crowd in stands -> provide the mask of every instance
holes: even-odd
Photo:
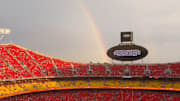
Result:
[[[129,76],[134,77],[132,76],[141,77],[147,76],[158,77],[179,77],[180,75],[180,63],[166,64],[162,64],[136,65],[123,65],[113,64],[109,65],[99,64],[86,64],[76,63],[65,61],[40,54],[20,47],[12,44],[7,44],[9,45],[0,45],[0,80],[11,79],[31,78],[53,76],[64,77],[83,76],[81,77],[88,76],[118,76]]]
[[[28,94],[20,95],[3,99],[0,101],[180,101],[180,93],[176,92],[161,92],[155,91],[131,90],[65,90],[63,91],[57,91],[43,92]]]

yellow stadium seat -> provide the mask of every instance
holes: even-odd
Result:
[[[60,87],[56,81],[45,81],[44,84],[45,84],[50,88],[60,88]]]
[[[13,93],[13,92],[9,90],[9,89],[4,86],[0,86],[0,93],[1,95],[5,95]]]
[[[145,83],[145,87],[149,87],[162,88],[164,87],[164,82],[162,81],[152,80],[148,80],[143,83]]]
[[[173,88],[180,88],[180,82],[174,82],[173,84]]]
[[[94,81],[90,81],[90,87],[104,87],[105,85],[104,86],[104,81],[100,80],[92,80]]]
[[[141,87],[142,85],[141,81],[128,80],[125,80],[125,85],[123,86],[128,87]]]
[[[44,83],[38,82],[34,82],[30,83],[32,84],[34,88],[39,89],[46,89],[47,87]]]
[[[81,80],[77,80],[79,81],[75,81],[75,86],[78,87],[88,87],[88,81],[83,80],[85,81]]]
[[[11,91],[15,93],[19,92],[23,92],[24,91],[23,88],[22,89],[19,85],[15,84],[11,84],[13,85],[7,85],[6,87],[11,90]]]
[[[31,85],[33,84],[27,83],[21,83],[20,86],[25,90],[35,90],[35,88]]]
[[[166,88],[173,88],[173,82],[167,82],[166,84]]]
[[[74,87],[74,85],[72,81],[61,81],[59,82],[62,87]]]
[[[122,87],[123,85],[123,81],[121,80],[107,80],[106,83],[107,86],[114,87]]]

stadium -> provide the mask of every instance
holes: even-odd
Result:
[[[1,81],[0,90],[0,100],[3,101],[180,101],[180,83],[179,79],[180,75],[180,63],[153,64],[95,64],[91,63],[88,64],[68,61],[48,56],[19,46],[14,44],[0,44],[0,77]],[[115,48],[111,49],[109,55],[113,49],[113,51],[117,51],[117,46]],[[120,53],[115,52],[116,54],[121,55]],[[132,57],[129,59],[132,60]],[[118,51],[123,52],[119,50]]]
[[[0,101],[180,101],[180,53],[179,55],[180,47],[179,42],[180,32],[179,28],[180,24],[180,1],[176,0],[151,0],[147,1],[143,0],[59,0],[2,0],[0,4],[0,77]],[[135,32],[135,40],[133,40],[133,32]],[[118,36],[120,31],[120,41]],[[11,32],[13,34],[8,36]]]

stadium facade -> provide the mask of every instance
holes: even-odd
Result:
[[[63,60],[45,55],[24,48],[17,45],[11,44],[0,44],[0,80],[0,101],[180,101],[180,63],[152,64],[137,64],[131,65],[109,64],[89,64],[73,62]]]

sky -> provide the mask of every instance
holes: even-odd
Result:
[[[133,31],[135,44],[143,46],[148,49],[149,53],[147,57],[142,60],[136,61],[132,63],[156,63],[179,62],[180,60],[180,13],[180,1],[178,0],[0,0],[0,28],[11,28],[11,34],[4,37],[4,39],[0,41],[1,44],[6,43],[13,43],[32,50],[37,51],[44,54],[71,61],[87,63],[91,62],[98,63],[102,63],[107,62],[111,63],[112,60],[106,56],[106,51],[113,46],[120,44],[120,32],[127,31]],[[113,61],[117,63],[123,63],[118,61]]]

